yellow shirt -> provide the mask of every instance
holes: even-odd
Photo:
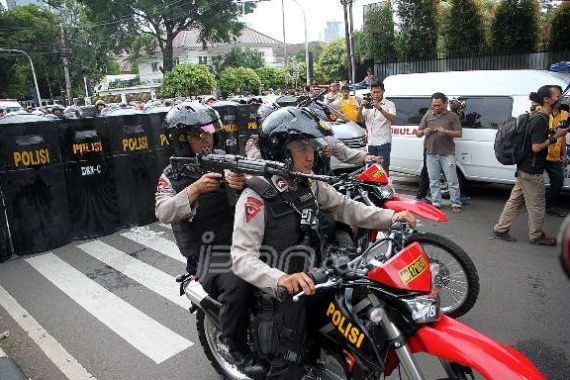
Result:
[[[349,96],[349,98],[347,99],[342,98],[338,100],[339,104],[339,111],[347,118],[354,122],[358,122],[358,104],[356,100],[353,96]]]
[[[561,154],[563,148],[566,143],[565,137],[560,137],[556,143],[548,146],[548,152],[547,161],[559,162]],[[550,115],[549,130],[550,128],[549,135],[553,135],[556,131],[556,127],[560,121],[567,120],[568,118],[568,112],[564,111],[560,111],[555,115]]]

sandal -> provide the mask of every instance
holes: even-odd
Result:
[[[502,232],[500,232],[493,230],[493,236],[496,238],[506,241],[511,242],[515,242],[516,240],[515,238],[510,235],[508,231]]]
[[[530,240],[530,244],[536,245],[547,246],[555,246],[557,242],[556,238],[548,236],[547,235],[543,233],[541,237],[533,239]]]
[[[452,212],[458,214],[458,213],[462,213],[462,207],[460,206],[452,206]]]

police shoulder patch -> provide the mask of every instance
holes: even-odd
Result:
[[[247,197],[245,204],[246,222],[248,222],[254,218],[261,209],[263,205],[262,201],[254,197]]]

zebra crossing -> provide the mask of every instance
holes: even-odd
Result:
[[[194,324],[188,311],[191,302],[184,297],[180,297],[178,285],[173,278],[184,269],[185,260],[176,246],[169,226],[157,224],[135,228],[97,239],[75,242],[55,250],[10,261],[0,266],[0,312],[5,311],[63,374],[67,379],[115,379],[117,371],[128,373],[118,362],[109,373],[99,367],[96,355],[117,355],[143,359],[136,364],[130,363],[127,367],[139,367],[149,369],[131,378],[162,378],[161,370],[171,371],[170,363],[181,363],[196,356],[203,358],[199,344],[193,349],[197,341]],[[70,319],[67,314],[74,314],[76,309],[85,325],[85,334],[92,336],[97,347],[90,356],[88,342],[76,355],[77,341],[68,339],[65,327],[61,326],[51,332],[49,326],[53,325],[53,318]],[[42,284],[34,286],[54,295],[52,300],[63,299],[68,306],[58,310],[58,304],[53,304],[49,314],[37,312],[39,297],[22,291],[14,279],[33,278]],[[202,370],[209,367],[205,360],[200,360]],[[196,379],[208,377],[189,376]],[[74,319],[73,323],[83,324]]]

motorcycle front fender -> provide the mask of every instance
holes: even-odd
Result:
[[[391,199],[391,200],[385,202],[384,207],[392,210],[396,212],[407,211],[411,212],[421,217],[432,221],[441,222],[447,222],[448,220],[446,214],[432,205],[422,202],[417,201],[410,197],[400,195]]]
[[[409,348],[415,353],[424,352],[437,357],[469,367],[481,374],[487,379],[516,380],[526,379],[531,380],[545,379],[544,375],[539,371],[529,359],[511,347],[498,342],[447,316],[443,316],[440,320],[434,323],[420,327],[408,340]]]

